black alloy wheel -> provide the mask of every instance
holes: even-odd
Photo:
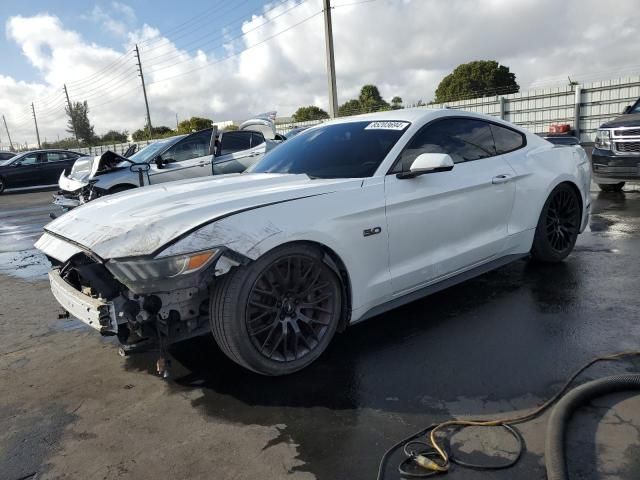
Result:
[[[580,227],[580,208],[574,192],[564,189],[556,193],[552,198],[547,210],[546,229],[548,241],[554,250],[560,253],[573,246]]]
[[[319,259],[299,254],[284,256],[271,264],[259,275],[250,292],[245,321],[252,343],[260,354],[271,360],[285,362],[301,359],[315,349],[330,329],[335,309],[336,287],[326,268]]]
[[[344,291],[341,277],[332,262],[328,262],[323,251],[316,247],[305,243],[292,243],[275,248],[248,264],[233,268],[227,273],[212,280],[209,312],[212,333],[220,349],[233,361],[244,367],[264,375],[285,375],[301,370],[316,360],[327,347],[334,335],[342,317]]]
[[[580,229],[582,212],[579,198],[574,188],[570,184],[564,183],[557,186],[550,194],[542,210],[535,233],[531,254],[534,259],[544,262],[557,262],[563,260],[573,249]]]

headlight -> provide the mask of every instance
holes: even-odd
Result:
[[[598,130],[596,136],[595,140],[595,144],[596,148],[607,150],[611,150],[611,137],[610,130],[602,129],[603,130]]]
[[[132,283],[144,283],[151,280],[171,278],[195,272],[209,265],[214,259],[219,251],[218,248],[209,250],[159,258],[145,258],[126,260],[111,260],[106,263],[106,267],[114,276],[125,284]]]

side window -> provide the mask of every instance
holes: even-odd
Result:
[[[427,126],[413,138],[401,154],[400,159],[394,171],[408,170],[417,156],[423,153],[445,153],[450,155],[455,163],[476,160],[496,155],[490,124],[480,120],[461,118],[452,118],[437,121]]]
[[[162,154],[162,158],[166,160],[173,159],[176,163],[194,158],[205,156],[209,154],[209,144],[211,136],[211,131],[207,130],[186,138],[182,140]]]
[[[25,156],[20,159],[20,164],[23,165],[33,165],[37,163],[41,163],[42,161],[46,161],[46,159],[39,160],[39,156],[40,158],[42,156],[37,153],[33,153]]]
[[[499,126],[494,124],[490,124],[495,144],[497,154],[503,154],[520,148],[525,145],[525,139],[524,135],[511,129]]]
[[[47,162],[55,162],[62,161],[67,159],[67,154],[63,152],[47,152],[46,154]]]
[[[232,131],[223,134],[222,138],[221,155],[224,155],[241,151],[251,148],[251,138],[252,132]]]
[[[251,135],[251,148],[257,147],[265,142],[264,137],[262,134],[253,132]]]

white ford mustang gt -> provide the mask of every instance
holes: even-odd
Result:
[[[577,236],[586,226],[590,209],[589,187],[591,174],[587,156],[580,147],[554,145],[515,126],[492,117],[453,110],[405,109],[342,119],[308,129],[267,154],[250,172],[154,186],[98,199],[67,214],[47,225],[36,246],[48,256],[54,267],[49,276],[54,296],[68,312],[106,334],[117,334],[126,347],[149,341],[159,342],[162,351],[170,343],[211,332],[221,349],[234,361],[261,374],[280,375],[297,371],[317,359],[339,329],[525,256],[544,262],[560,262],[572,251]]]

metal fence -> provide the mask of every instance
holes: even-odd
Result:
[[[600,125],[620,115],[624,108],[640,97],[640,76],[631,76],[617,79],[602,81],[581,85],[571,85],[533,90],[511,94],[476,98],[451,102],[425,105],[424,108],[449,108],[476,112],[496,116],[525,128],[535,133],[547,133],[552,124],[569,124],[583,143],[590,143],[594,141],[596,131]],[[277,125],[278,131],[282,133],[293,127],[318,124],[323,121],[285,123]]]
[[[640,76],[629,76],[620,78],[579,85],[571,85],[533,90],[511,94],[477,98],[452,102],[425,105],[424,108],[446,108],[466,110],[496,116],[525,128],[535,133],[547,133],[551,125],[565,123],[571,125],[582,143],[589,143],[593,142],[597,128],[603,123],[620,115],[624,108],[640,97]],[[98,155],[108,150],[123,154],[132,143],[117,144],[72,149],[79,152],[92,155]],[[276,118],[276,129],[278,133],[283,134],[296,127],[317,125],[325,120],[317,120],[301,122],[279,122]],[[140,149],[157,140],[135,142]]]
[[[500,96],[486,97],[439,104],[428,105],[429,108],[447,108],[467,110],[497,116],[536,133],[548,132],[551,125],[565,123],[571,125],[582,143],[593,142],[597,128],[602,124],[620,115],[624,108],[640,97],[640,76],[631,76],[617,79],[602,81],[581,85],[575,85],[533,90]]]

